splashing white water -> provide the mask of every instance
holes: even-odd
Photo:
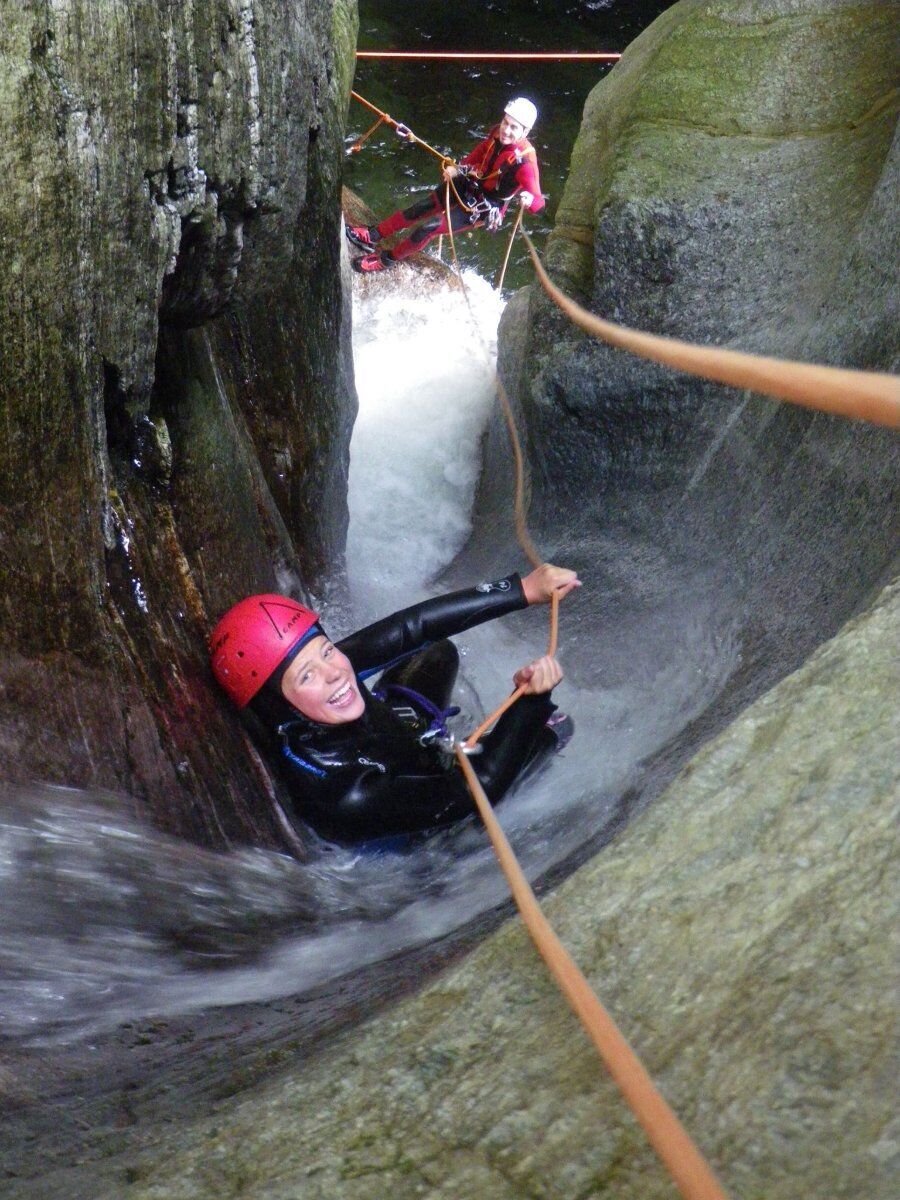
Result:
[[[471,512],[481,460],[480,441],[495,398],[496,329],[503,303],[485,280],[471,271],[463,275],[470,303],[453,280],[437,282],[403,270],[357,286],[354,298],[354,351],[360,410],[350,449],[348,569],[357,624],[362,624],[435,593],[432,581],[462,548],[471,528]],[[546,773],[504,801],[500,818],[532,873],[550,868],[603,826],[614,798],[633,783],[641,759],[658,748],[698,712],[731,671],[737,653],[730,637],[715,628],[708,582],[692,574],[686,584],[673,576],[658,614],[644,613],[635,644],[626,630],[628,671],[625,682],[609,685],[593,631],[579,639],[578,602],[562,616],[560,657],[566,669],[578,667],[579,687],[566,679],[553,698],[576,717],[577,739]],[[514,670],[543,653],[546,637],[545,617],[535,612],[490,623],[455,639],[463,657],[455,701],[464,708],[457,733],[474,726],[509,691]],[[490,855],[471,848],[462,870],[475,896],[476,861],[490,864]],[[597,551],[605,558],[631,558],[635,549],[610,542]],[[620,641],[618,630],[604,627],[604,643]],[[496,902],[490,885],[475,905]],[[526,564],[499,562],[498,575]],[[660,571],[671,570],[659,556],[651,559]],[[672,606],[691,615],[673,620]]]
[[[347,552],[348,574],[358,616],[362,618],[410,604],[463,545],[469,533],[471,508],[479,469],[479,445],[494,398],[496,330],[503,302],[484,279],[469,271],[464,275],[472,310],[456,283],[420,280],[412,287],[406,270],[401,281],[390,276],[354,299],[354,359],[360,408],[351,443],[349,503],[351,517]]]
[[[85,793],[67,799],[41,794],[21,796],[0,827],[0,891],[6,928],[1,950],[0,1035],[52,1042],[103,1030],[121,1021],[296,994],[386,956],[432,941],[503,902],[507,890],[483,831],[473,819],[442,831],[407,850],[323,847],[304,864],[266,851],[217,856],[183,846],[108,810],[100,795]],[[504,799],[497,814],[528,876],[535,879],[616,825],[623,795],[641,780],[642,762],[707,706],[735,665],[738,644],[716,618],[716,580],[655,548],[606,532],[574,542],[586,565],[585,588],[562,611],[560,658],[568,675],[553,696],[576,720],[573,743]],[[352,443],[350,565],[356,626],[432,593],[431,581],[460,549],[468,535],[482,432],[493,401],[493,344],[501,302],[479,277],[467,276],[479,329],[454,285],[414,281],[400,273],[361,289],[356,308],[356,365],[362,411]],[[456,639],[463,659],[455,699],[464,708],[456,732],[466,732],[508,692],[513,670],[544,651],[546,613],[532,610],[485,624]],[[617,617],[595,596],[604,577]],[[497,562],[498,575],[524,564]]]

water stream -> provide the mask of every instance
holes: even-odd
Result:
[[[481,930],[508,898],[505,884],[475,817],[402,851],[345,850],[310,837],[305,861],[259,848],[210,853],[141,824],[129,797],[36,785],[0,794],[0,1086],[13,1098],[0,1155],[25,1186],[50,1163],[68,1176],[41,1195],[94,1196],[94,1178],[137,1128],[193,1118],[203,1105],[251,1088],[278,1066],[280,1046],[297,1062],[312,1042],[370,1011]],[[586,584],[561,610],[560,657],[567,675],[555,698],[575,719],[576,735],[565,751],[503,800],[497,813],[530,879],[555,879],[609,838],[733,712],[791,669],[860,606],[887,568],[862,499],[882,476],[884,452],[872,430],[856,433],[857,445],[825,455],[819,492],[810,468],[829,430],[803,459],[792,427],[774,426],[757,509],[730,503],[755,471],[757,451],[736,408],[688,477],[647,486],[671,448],[647,444],[647,462],[631,460],[544,528],[557,531],[538,547],[549,560],[578,568]],[[352,441],[346,599],[322,612],[334,636],[441,590],[527,567],[508,524],[472,532],[472,507],[492,408],[497,326],[505,301],[491,287],[506,240],[482,236],[460,241],[475,322],[456,285],[405,268],[354,284],[354,355],[360,410]],[[540,245],[552,226],[585,96],[605,67],[364,65],[355,85],[438,146],[458,154],[480,136],[510,94],[532,94],[542,112],[536,136],[548,206],[530,226]],[[620,49],[665,7],[659,0],[582,0],[551,7],[536,0],[449,5],[433,0],[402,6],[363,0],[360,45]],[[512,615],[460,636],[459,727],[467,730],[508,692],[513,670],[544,650],[548,615],[545,608]],[[403,194],[433,187],[432,164],[382,133],[348,163],[347,182],[381,213]],[[530,267],[516,251],[506,283],[510,290],[530,281]],[[795,475],[810,491],[799,508],[778,483]],[[849,519],[840,515],[845,477],[859,480]],[[714,472],[722,446],[732,451],[728,478]],[[365,126],[351,119],[349,138]]]
[[[108,797],[48,788],[11,798],[0,834],[0,896],[6,929],[0,948],[0,1034],[39,1043],[93,1035],[126,1021],[300,994],[364,965],[441,937],[504,902],[507,890],[475,818],[405,851],[358,852],[318,842],[308,863],[258,849],[217,856],[186,846],[125,818]],[[375,289],[363,285],[355,303],[355,357],[361,408],[351,447],[349,570],[354,612],[325,615],[338,634],[433,592],[439,575],[467,540],[483,430],[494,400],[493,353],[501,302],[486,281],[470,271],[466,279],[479,328],[454,284],[391,278]],[[707,705],[735,666],[736,646],[716,617],[712,582],[629,541],[608,536],[595,548],[610,571],[631,572],[635,596],[642,577],[664,577],[664,599],[636,623],[631,609],[616,622],[598,621],[591,598],[578,596],[564,609],[562,659],[571,675],[556,692],[560,704],[574,715],[578,734],[566,751],[501,804],[502,821],[532,879],[545,873],[617,823],[621,797],[639,782],[642,762]],[[458,694],[465,729],[506,694],[513,671],[544,649],[547,610],[533,611],[482,627],[458,639],[463,661]],[[499,572],[524,566],[520,558],[497,565]],[[628,672],[615,671],[615,655],[627,658]]]

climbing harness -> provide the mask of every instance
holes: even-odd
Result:
[[[488,224],[492,213],[497,210],[497,206],[493,204],[487,197],[481,196],[474,200],[469,209],[470,219],[473,223],[479,220],[483,220]]]
[[[416,690],[407,686],[390,682],[378,686],[373,692],[376,698],[390,704],[390,695],[402,697],[411,703],[405,710],[401,707],[390,705],[403,720],[405,715],[409,718],[408,723],[418,725],[421,721],[421,713],[425,713],[430,721],[428,727],[419,737],[420,744],[425,745],[438,739],[447,739],[450,735],[447,720],[459,714],[460,710],[459,706],[440,707]]]
[[[460,741],[447,724],[448,720],[461,712],[460,708],[454,705],[444,708],[439,707],[418,691],[407,686],[393,683],[379,685],[373,692],[376,698],[390,704],[391,694],[407,699],[411,702],[408,706],[391,705],[394,712],[403,720],[415,727],[420,725],[423,711],[430,719],[430,724],[418,737],[419,744],[424,747],[433,746],[439,747],[451,760],[457,749],[469,757],[483,752],[483,746]]]
[[[491,183],[495,184],[493,190],[504,203],[511,198],[511,194],[504,194],[511,183],[514,183],[515,174],[526,160],[536,160],[536,152],[530,142],[524,137],[512,145],[503,145],[497,138],[497,127],[494,127],[486,141],[496,142],[495,146],[487,145],[481,156],[480,162],[460,165],[458,171],[464,178],[476,181],[479,186],[484,187]]]

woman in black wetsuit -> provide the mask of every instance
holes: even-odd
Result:
[[[517,575],[425,601],[383,619],[333,644],[322,630],[317,615],[290,598],[274,595],[251,596],[223,616],[210,638],[211,664],[217,679],[239,707],[249,709],[278,740],[286,764],[297,813],[325,837],[351,843],[448,824],[474,811],[473,801],[441,735],[446,733],[447,709],[458,666],[458,653],[447,637],[531,604],[548,603],[554,590],[561,597],[580,585],[575,572],[545,564],[522,579]],[[527,685],[527,693],[500,718],[472,762],[490,800],[495,803],[535,758],[559,746],[550,692],[563,676],[557,660],[544,656],[515,673],[514,686]],[[361,681],[383,671],[374,695]]]

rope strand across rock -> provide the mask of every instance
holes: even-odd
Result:
[[[539,281],[547,294],[575,325],[592,335],[641,357],[726,385],[758,392],[774,398],[837,415],[860,419],[892,428],[900,428],[900,378],[888,374],[779,359],[711,346],[699,345],[672,338],[651,334],[607,321],[584,309],[552,283],[528,234],[521,230]]]
[[[526,691],[518,687],[454,752],[527,929],[561,991],[583,1025],[620,1090],[686,1200],[725,1200],[725,1193],[715,1175],[549,925],[519,865],[466,754],[506,710]],[[782,360],[720,348],[697,345],[616,325],[584,309],[552,283],[521,223],[520,209],[501,273],[501,287],[516,231],[522,232],[541,286],[574,324],[596,337],[639,356],[731,386],[752,390],[787,402],[895,428],[900,427],[900,380],[890,375]],[[527,558],[537,567],[542,562],[528,530],[525,508],[524,461],[510,399],[497,375],[496,386],[510,434],[515,464],[515,506],[517,537]],[[449,177],[444,190],[452,261],[474,325],[481,337],[459,264],[450,215],[451,188],[459,205],[468,209]],[[353,92],[353,96],[441,161],[443,167],[453,162]],[[558,596],[552,596],[548,654],[555,654],[558,637]]]

